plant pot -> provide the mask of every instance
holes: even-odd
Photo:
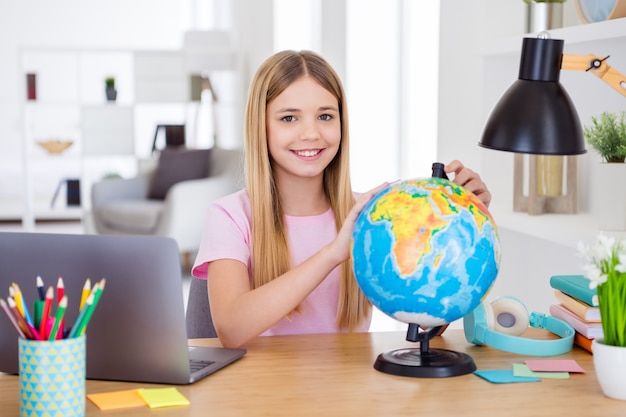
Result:
[[[599,229],[605,231],[626,231],[626,190],[623,184],[626,183],[626,164],[620,163],[594,163],[590,165],[589,180],[589,202],[591,211],[597,219]]]
[[[117,93],[116,89],[114,88],[108,87],[107,86],[105,90],[107,101],[116,101]]]
[[[611,346],[603,344],[603,339],[594,339],[592,343],[593,359],[594,366],[597,378],[604,394],[608,397],[620,400],[626,400],[626,347]]]

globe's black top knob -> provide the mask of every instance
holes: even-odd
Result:
[[[448,179],[448,178],[444,170],[444,164],[439,162],[434,162],[432,165],[432,177]]]

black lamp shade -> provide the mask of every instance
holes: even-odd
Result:
[[[563,46],[563,40],[525,38],[523,42],[519,78],[505,93],[492,112],[485,126],[482,138],[478,145],[487,148],[509,152],[549,155],[572,155],[586,153],[580,120],[570,97],[559,82],[559,78]]]

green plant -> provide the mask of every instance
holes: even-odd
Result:
[[[592,117],[592,124],[584,127],[584,135],[588,143],[608,162],[624,162],[626,155],[626,112],[622,112],[619,115],[615,113],[605,112],[598,117]]]
[[[119,179],[123,178],[119,173],[113,172],[106,172],[102,177],[102,179]]]
[[[107,88],[115,88],[115,78],[113,77],[108,77],[106,78],[105,79],[105,84]]]

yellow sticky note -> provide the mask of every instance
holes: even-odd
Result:
[[[155,408],[177,406],[188,405],[190,404],[189,400],[185,397],[174,387],[169,388],[162,388],[140,389],[139,388],[138,393],[148,405],[151,408]]]
[[[87,394],[87,398],[91,401],[101,410],[111,410],[144,406],[148,405],[138,393],[138,390],[134,389],[135,390],[127,390],[111,392],[91,394]]]

